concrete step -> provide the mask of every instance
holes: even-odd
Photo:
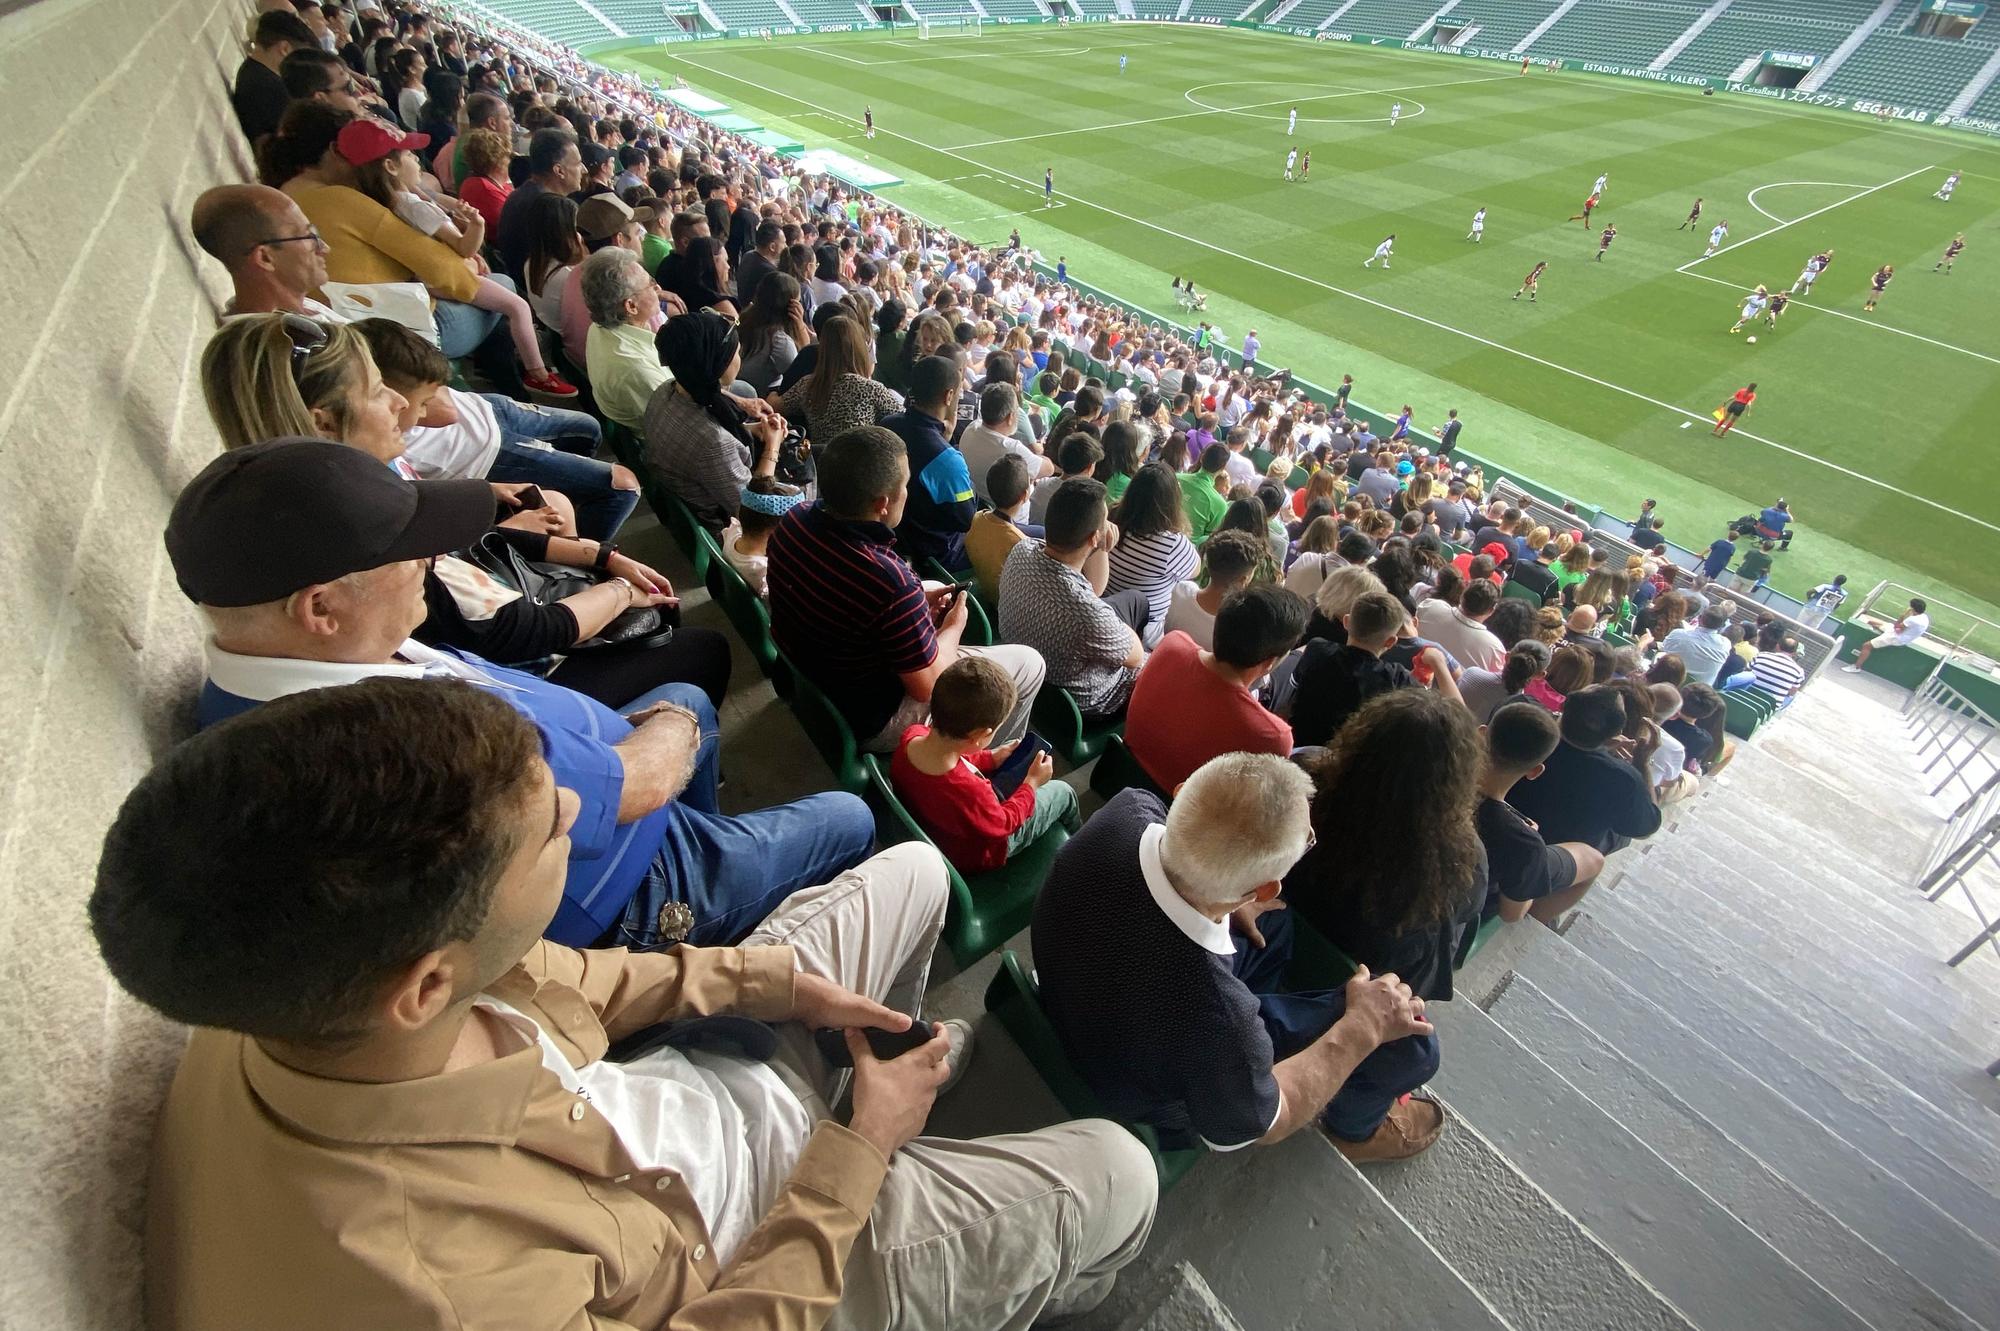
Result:
[[[1309,1128],[1275,1145],[1210,1156],[1163,1197],[1151,1240],[1138,1261],[1122,1275],[1119,1290],[1085,1327],[1122,1327],[1146,1312],[1151,1290],[1181,1262],[1193,1265],[1215,1300],[1253,1331],[1316,1331],[1334,1322],[1402,1331],[1511,1331],[1509,1325],[1316,1129]],[[1139,1298],[1140,1307],[1120,1307],[1121,1296]],[[1561,1281],[1561,1273],[1547,1271],[1543,1278]]]
[[[1220,1303],[1191,1263],[1179,1262],[1167,1274],[1148,1308],[1123,1324],[1121,1331],[1243,1331],[1241,1323]]]
[[[1363,1176],[1511,1326],[1523,1331],[1691,1331],[1694,1324],[1608,1246],[1521,1171],[1501,1147],[1485,1138],[1463,1114],[1456,1114],[1435,1146],[1414,1160],[1368,1166]],[[1313,1328],[1345,1323],[1322,1315]],[[1448,1068],[1456,1055],[1447,1040],[1443,1061]],[[1452,1322],[1435,1322],[1433,1328],[1455,1327]]]
[[[1526,976],[1518,976],[1490,1011],[1494,1020],[1599,1107],[1777,1251],[1787,1256],[1865,1323],[1882,1331],[1976,1331],[1976,1324],[1829,1213],[1540,990]]]
[[[1867,1323],[1595,1103],[1478,1007],[1454,1003],[1438,1005],[1435,1017],[1446,1054],[1435,1087],[1470,1124],[1694,1323],[1706,1329],[1745,1325],[1765,1331],[1866,1331]]]
[[[1922,898],[1914,889],[1915,871],[1924,856],[1923,847],[1912,847],[1901,873],[1891,875],[1847,857],[1828,829],[1841,826],[1838,812],[1811,830],[1779,813],[1764,809],[1748,809],[1725,797],[1703,812],[1686,833],[1704,841],[1712,834],[1735,842],[1758,861],[1805,879],[1822,895],[1837,897],[1859,914],[1891,916],[1930,939],[1940,960],[1952,955],[1974,930],[1965,916]],[[2000,966],[1983,954],[1965,963],[1989,976],[2000,974]]]
[[[1712,839],[1691,836],[1661,844],[1643,859],[1640,874],[1647,882],[1681,884],[1715,903],[1709,915],[1747,923],[1794,946],[1810,947],[1819,956],[1840,958],[1841,972],[1865,992],[1883,993],[1898,1002],[1897,1011],[1921,1013],[1926,1029],[1949,1033],[1954,1045],[1972,1050],[2000,1049],[2000,981],[1989,980],[1982,970],[1955,969],[1878,920],[1827,902],[1790,895],[1763,880],[1760,870],[1742,868],[1744,860],[1718,857]]]
[[[1858,1117],[1852,1110],[1837,1115],[1850,1130],[1841,1132],[1776,1083],[1780,1069],[1732,1036],[1730,1025],[1711,1021],[1669,991],[1666,1007],[1547,929],[1523,933],[1514,958],[1515,971],[1493,1005],[1499,1011],[1514,983],[1528,982],[1644,1073],[1672,1090],[1675,1096],[1929,1288],[1988,1328],[2000,1328],[2000,1290],[1990,1278],[2000,1253],[1910,1182],[1956,1175],[1909,1141],[1862,1121],[1860,1132],[1851,1130]]]
[[[1646,941],[1675,940],[1696,964],[1738,986],[1767,1011],[1780,1012],[1844,1046],[1960,1124],[1994,1156],[1993,1183],[2000,1191],[2000,1117],[1992,1111],[2000,1102],[2000,1085],[1982,1072],[1994,1042],[1947,1040],[1942,1021],[1933,1027],[1920,999],[1914,1001],[1860,957],[1848,968],[1817,954],[1804,927],[1789,936],[1732,916],[1691,882],[1658,882],[1638,874],[1588,909],[1604,920],[1630,924],[1629,937]]]
[[[1866,792],[1834,787],[1770,755],[1748,746],[1718,779],[1732,807],[1762,819],[1768,816],[1793,822],[1807,830],[1818,829],[1818,836],[1806,844],[1819,844],[1830,828],[1839,827],[1838,852],[1891,877],[1910,874],[1918,861],[1910,859],[1910,847],[1925,835],[1905,822],[1888,817],[1869,805]],[[1942,819],[1930,819],[1926,826],[1934,833]],[[1900,771],[1892,779],[1908,784]]]
[[[1995,1161],[1991,1147],[1854,1052],[1791,1015],[1787,1004],[1751,987],[1676,940],[1650,931],[1636,944],[1587,909],[1565,936],[1575,947],[1667,1013],[1701,1031],[1710,1042],[1979,1235],[2000,1235],[2000,1202],[1991,1190]]]

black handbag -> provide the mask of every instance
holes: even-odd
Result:
[[[490,530],[460,556],[537,605],[552,605],[608,579],[597,571],[530,559],[501,532]],[[624,610],[594,636],[562,651],[564,655],[611,649],[648,648],[663,645],[674,637],[674,624],[660,607],[640,606]]]

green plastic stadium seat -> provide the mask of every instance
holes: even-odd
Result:
[[[831,701],[781,652],[779,658],[792,679],[792,695],[789,701],[801,725],[832,771],[837,788],[858,795],[865,795],[869,787],[868,773],[862,763],[857,741],[847,721]]]
[[[1091,774],[1090,788],[1107,800],[1124,789],[1136,787],[1170,799],[1170,794],[1158,786],[1131,752],[1121,733],[1108,736]]]
[[[1305,992],[1342,987],[1358,968],[1351,959],[1301,916],[1292,912],[1293,953],[1283,978],[1286,992]]]
[[[1287,481],[1288,487],[1294,490],[1298,489],[1306,485],[1310,479],[1311,475],[1304,467],[1295,466]]]
[[[763,673],[771,680],[780,697],[788,700],[792,693],[792,674],[789,664],[782,658],[771,632],[768,606],[726,561],[721,562],[717,600]]]
[[[1108,1118],[1100,1102],[1070,1063],[1056,1031],[1041,1006],[1036,982],[1018,954],[1010,950],[1002,953],[1001,964],[985,994],[985,1008],[998,1019],[1069,1114],[1082,1118]],[[1148,1124],[1122,1124],[1142,1142],[1154,1160],[1162,1189],[1170,1188],[1202,1157],[1201,1149],[1162,1151],[1156,1134]]]
[[[1028,925],[1036,897],[1058,852],[1069,837],[1067,831],[1057,825],[998,870],[966,876],[948,864],[950,895],[943,937],[959,967],[968,966]],[[870,754],[862,758],[882,824],[881,837],[886,845],[914,841],[935,844],[897,796],[890,781],[886,762]]]
[[[642,476],[643,472],[640,465],[643,452],[643,442],[635,432],[617,422],[605,421],[603,427],[603,435],[607,445],[618,462]]]
[[[1275,455],[1268,450],[1256,447],[1247,449],[1247,454],[1260,476],[1266,474]]]
[[[705,568],[704,582],[712,597],[719,601],[721,597],[723,580],[733,572],[723,554],[718,538],[705,527],[696,527],[696,540],[702,551]]]
[[[1496,915],[1483,921],[1474,935],[1462,958],[1457,961],[1455,968],[1462,966],[1477,953],[1505,923]]]
[[[1743,739],[1751,738],[1756,731],[1773,714],[1768,702],[1760,702],[1759,698],[1768,699],[1761,690],[1749,689],[1721,690],[1725,706],[1725,732]]]
[[[701,525],[690,507],[678,497],[650,482],[645,473],[640,472],[641,480],[648,501],[675,542],[692,564],[695,576],[706,581],[708,560],[707,551],[699,540]]]
[[[1087,722],[1068,690],[1045,681],[1034,701],[1031,715],[1034,728],[1053,748],[1055,755],[1076,768],[1099,756],[1112,734],[1122,734],[1124,719],[1091,718]]]
[[[1538,607],[1544,604],[1542,596],[1531,589],[1516,582],[1510,581],[1502,585],[1502,596],[1526,601]]]

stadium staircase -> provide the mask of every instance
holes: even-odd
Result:
[[[594,11],[575,0],[486,0],[478,6],[521,27],[547,38],[573,46],[615,39],[623,35]]]
[[[2000,1331],[2000,1085],[1982,1071],[2000,1051],[2000,966],[1989,949],[1954,970],[1941,963],[1972,931],[1966,917],[1916,895],[1911,885],[1945,809],[1922,794],[1898,688],[1878,679],[1824,673],[1694,798],[1669,808],[1666,832],[1614,856],[1598,888],[1560,934],[1528,921],[1500,930],[1458,975],[1456,1000],[1432,1008],[1445,1048],[1436,1090],[1453,1112],[1452,1130],[1424,1158],[1356,1170],[1313,1130],[1273,1147],[1204,1157],[1166,1191],[1149,1248],[1084,1331],[1211,1331],[1351,1325],[1419,1331]],[[1026,1129],[1064,1116],[1042,1085],[1048,1072],[988,1019],[968,1082],[938,1108],[937,1130],[955,1133]],[[932,1014],[976,1016],[998,960],[990,956],[933,990]]]
[[[2000,34],[1995,25],[1981,21],[1967,38],[1958,41],[1911,35],[1905,30],[1926,0],[1904,0],[1891,18],[1868,36],[1839,67],[1818,86],[1826,92],[1879,100],[1903,108],[1940,112],[1972,84],[2000,48]]]
[[[1358,0],[1339,20],[1343,29],[1365,34],[1414,39],[1417,32],[1429,26],[1429,21],[1436,13],[1442,0]]]
[[[1513,50],[1541,23],[1552,16],[1553,6],[1548,0],[1459,0],[1449,17],[1473,30],[1461,43],[1487,49]]]
[[[1987,93],[1996,87],[1996,80],[2000,80],[2000,45],[1996,45],[1993,53],[1965,89],[1946,106],[1944,114],[1955,117],[1966,115],[1982,104]]]
[[[786,11],[782,3],[771,0],[706,0],[725,29],[755,29],[767,27],[780,27],[801,22],[800,17]]]

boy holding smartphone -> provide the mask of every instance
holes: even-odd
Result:
[[[1073,832],[1080,824],[1077,796],[1071,785],[1053,779],[1053,763],[1044,743],[1032,733],[1016,744],[988,749],[997,729],[1015,709],[1016,690],[1011,676],[994,661],[966,655],[939,674],[932,694],[930,724],[911,725],[902,736],[889,768],[896,792],[954,866],[967,875],[1004,867],[1010,855],[1032,844],[1058,822]],[[1037,749],[1011,791],[1000,788],[1017,751],[1027,745]]]

